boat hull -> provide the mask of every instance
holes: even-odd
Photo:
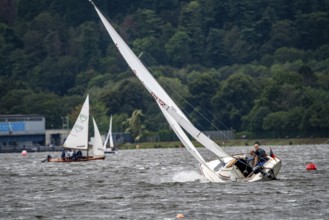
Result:
[[[228,162],[224,164],[219,160],[215,160],[207,162],[208,168],[201,163],[200,166],[201,171],[206,178],[211,182],[235,182],[233,181],[242,182],[251,182],[262,181],[275,180],[281,170],[282,162],[279,158],[268,157],[268,161],[264,165],[260,172],[253,172],[252,167],[246,164],[241,162],[246,157],[243,155],[235,155],[233,160]]]
[[[61,158],[48,158],[47,162],[60,162],[64,163],[73,162],[82,162],[96,160],[104,160],[105,158],[105,156],[101,156],[97,157],[90,156],[88,157],[84,157],[77,159]]]
[[[116,150],[112,150],[109,148],[108,148],[103,152],[106,154],[115,154],[116,152]]]

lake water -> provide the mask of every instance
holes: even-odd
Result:
[[[0,183],[1,187],[0,206],[0,219],[151,219],[176,219],[176,215],[181,212],[188,219],[329,219],[329,192],[328,187],[329,175],[328,171],[329,167],[328,159],[329,145],[318,145],[296,146],[273,146],[274,153],[283,160],[283,166],[277,181],[246,183],[209,183],[200,173],[196,160],[183,148],[170,149],[128,150],[123,150],[114,155],[108,155],[105,161],[91,161],[83,163],[41,163],[48,153],[29,153],[25,158],[20,154],[0,154]],[[231,154],[248,152],[250,147],[228,147],[224,150]],[[306,171],[306,165],[310,161],[317,165],[318,171]],[[212,159],[205,149],[200,149],[201,154],[207,158]],[[269,147],[263,147],[268,151]]]

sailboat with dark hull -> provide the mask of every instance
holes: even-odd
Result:
[[[134,73],[136,77],[140,80],[143,85],[154,98],[164,116],[179,139],[194,158],[199,162],[201,171],[208,180],[212,182],[229,182],[233,181],[248,182],[252,182],[262,180],[271,180],[276,178],[281,168],[281,160],[278,158],[267,157],[267,162],[263,165],[262,172],[253,172],[252,168],[246,169],[248,167],[246,155],[228,155],[220,146],[199,130],[190,122],[186,116],[151,74],[138,57],[133,52],[104,16],[101,12],[91,0],[89,0],[94,7],[98,15],[114,43],[117,48]],[[218,159],[207,161],[202,157],[185,132],[186,132],[210,151],[215,154]]]

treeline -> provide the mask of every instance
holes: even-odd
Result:
[[[154,75],[188,115],[192,122],[202,130],[231,129],[249,136],[279,137],[290,136],[329,136],[329,2],[322,0],[243,0],[239,1],[229,0],[172,0],[134,1],[124,0],[100,1],[94,0],[95,4],[100,8],[137,54],[143,53],[141,59],[152,71]],[[153,132],[168,133],[170,129],[152,98],[133,75],[106,32],[89,1],[65,0],[40,0],[18,1],[5,5],[7,10],[15,13],[0,12],[0,104],[1,114],[42,114],[46,116],[48,128],[59,128],[63,125],[62,117],[70,114],[70,123],[74,121],[86,94],[90,94],[92,115],[96,118],[102,131],[106,132],[110,113],[114,116],[114,131],[130,129],[127,119],[133,117],[133,112],[139,110],[136,136]]]

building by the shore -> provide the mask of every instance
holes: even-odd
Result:
[[[39,151],[52,150],[56,146],[60,146],[64,141],[69,133],[69,129],[56,129],[46,130],[45,125],[45,117],[41,115],[0,115],[0,152],[19,152],[24,149],[30,151]]]
[[[60,151],[64,142],[69,134],[70,130],[67,122],[65,127],[63,123],[63,129],[46,129],[45,124],[46,124],[46,120],[45,116],[32,114],[30,115],[23,115],[19,114],[17,115],[0,115],[0,153],[21,152],[22,150],[26,150],[30,152]],[[114,141],[115,147],[123,143],[132,141],[131,135],[128,133],[119,132],[112,134]],[[103,139],[105,139],[105,135],[102,135]]]

